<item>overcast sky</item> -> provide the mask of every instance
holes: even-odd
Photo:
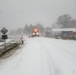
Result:
[[[39,23],[43,24],[46,28],[46,26],[50,26],[55,22],[56,22],[57,19],[60,15],[67,14],[71,15],[73,18],[74,19],[76,19],[76,0],[0,0],[0,28],[5,27],[8,29],[15,29],[20,27],[24,27],[26,23],[27,24],[34,24],[32,25]]]

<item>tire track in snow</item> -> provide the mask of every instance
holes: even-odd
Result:
[[[49,67],[50,72],[49,75],[55,75],[55,73],[54,73],[54,67],[53,67],[52,59],[51,59],[51,56],[50,53],[48,51],[47,47],[41,41],[38,41],[36,40],[40,44],[41,47],[41,51],[42,51],[41,54],[44,50],[47,55],[46,61],[47,60],[47,63]],[[45,64],[43,65],[44,68]],[[45,74],[45,75],[48,75],[48,74]],[[42,60],[44,59],[42,58]],[[43,57],[43,56],[42,56]],[[44,63],[44,62],[43,62]]]
[[[75,57],[76,57],[74,54],[69,51],[67,46],[68,46],[69,43],[73,43],[71,42],[68,43],[67,41],[66,44],[65,43],[63,48],[62,45],[56,42],[57,43],[52,43],[58,46],[57,47],[61,48],[62,49],[66,52],[72,56],[74,56],[72,57],[76,59]],[[76,47],[74,45],[72,48],[72,45],[70,45],[72,50],[74,46],[75,49]],[[75,43],[76,43],[76,42],[72,42]],[[63,43],[64,43],[64,42],[63,41]]]
[[[52,49],[53,51],[55,49],[53,45],[52,48],[50,47],[48,48],[46,44],[48,44],[49,47],[49,44],[48,43],[44,44],[46,43],[42,41],[42,42],[38,40],[38,41],[43,49],[43,51],[44,49],[47,54],[49,59],[48,61],[47,59],[50,71],[50,73],[53,73],[49,75],[63,75],[64,75],[61,69],[60,70],[61,66],[60,68],[59,64],[57,64],[53,58],[54,54],[53,56],[51,55],[52,51],[51,54],[49,50]],[[61,74],[61,73],[62,73],[63,74]]]
[[[33,42],[34,56],[33,54],[34,57],[33,58],[35,62],[33,62],[34,66],[32,67],[35,67],[34,73],[36,69],[37,72],[36,73],[38,72],[39,73],[34,75],[48,75],[44,73],[44,70],[42,61],[43,61],[42,57],[42,53],[41,48],[39,43],[34,40],[34,38],[28,40],[29,44],[30,42],[30,47]],[[32,48],[31,49],[32,51]],[[35,66],[35,64],[36,64],[36,65]],[[38,70],[38,68],[39,68],[39,69]]]
[[[69,75],[75,75],[76,74],[76,72],[75,72],[76,68],[74,67],[74,65],[76,66],[76,63],[75,62],[72,63],[72,60],[69,57],[70,57],[70,54],[67,55],[67,52],[62,52],[61,50],[64,50],[64,48],[62,48],[60,46],[57,46],[57,44],[55,44],[52,40],[51,43],[48,42],[45,42],[45,41],[41,41],[42,39],[39,39],[35,41],[39,42],[40,45],[41,45],[42,48],[42,50],[48,51],[46,52],[49,58],[50,57],[50,61],[52,61],[52,63],[53,65],[52,66],[55,66],[52,68],[53,69],[54,74],[52,73],[52,75],[66,75],[69,74]],[[55,58],[54,60],[58,63],[55,64],[55,62],[53,62],[53,57]],[[53,55],[54,53],[56,54],[55,56]],[[57,54],[55,53],[56,50]],[[49,53],[51,51],[52,53]],[[59,60],[62,60],[59,62]],[[57,61],[56,58],[58,59]],[[58,55],[58,54],[60,54]],[[56,57],[56,56],[58,56]],[[72,57],[72,58],[74,58]],[[52,49],[52,50],[51,50]],[[47,52],[48,52],[48,53]],[[48,54],[49,53],[49,54]],[[53,53],[53,54],[52,53]],[[66,54],[65,53],[66,53]],[[52,58],[52,59],[51,59]],[[59,59],[58,59],[59,58]],[[74,59],[75,60],[75,59]],[[47,60],[48,61],[48,60]],[[59,65],[60,64],[60,65]],[[57,71],[56,71],[57,70]],[[58,73],[57,73],[58,72]]]
[[[62,45],[55,43],[51,42],[53,43],[51,45],[55,46],[59,52],[63,54],[68,60],[74,62],[72,63],[76,64],[76,59],[74,55],[65,48],[62,47]],[[69,58],[70,57],[72,58]]]
[[[64,48],[60,47],[60,46],[52,42],[51,44],[51,46],[53,46],[54,47],[55,46],[55,48],[58,52],[61,53],[63,57],[64,58],[65,57],[65,59],[64,60],[67,60],[67,61],[65,61],[65,64],[64,65],[67,64],[67,66],[66,66],[67,68],[71,68],[71,70],[70,73],[72,73],[73,75],[75,75],[76,73],[75,71],[76,71],[76,68],[74,67],[74,65],[76,66],[76,60],[75,59],[74,60],[72,59],[74,57],[70,56],[71,55],[64,51]],[[73,62],[74,64],[73,66],[71,62]],[[47,43],[49,47],[49,43]],[[72,57],[72,58],[69,58],[69,57]],[[69,61],[69,63],[67,61]],[[51,47],[50,47],[51,48]],[[69,71],[69,70],[68,70]],[[69,73],[69,72],[68,73]]]

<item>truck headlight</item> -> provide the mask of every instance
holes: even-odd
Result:
[[[37,33],[35,34],[39,35],[39,33]]]
[[[32,34],[35,35],[35,33]]]

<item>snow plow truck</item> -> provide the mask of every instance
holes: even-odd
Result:
[[[32,33],[31,37],[37,37],[35,36],[39,37],[39,32],[37,28],[35,28]]]

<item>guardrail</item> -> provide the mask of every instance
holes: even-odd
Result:
[[[21,44],[21,40],[18,41],[12,40],[6,43],[6,50],[4,45],[5,43],[1,45],[0,46],[0,56],[7,52],[8,51],[12,50],[12,49],[17,47]]]

